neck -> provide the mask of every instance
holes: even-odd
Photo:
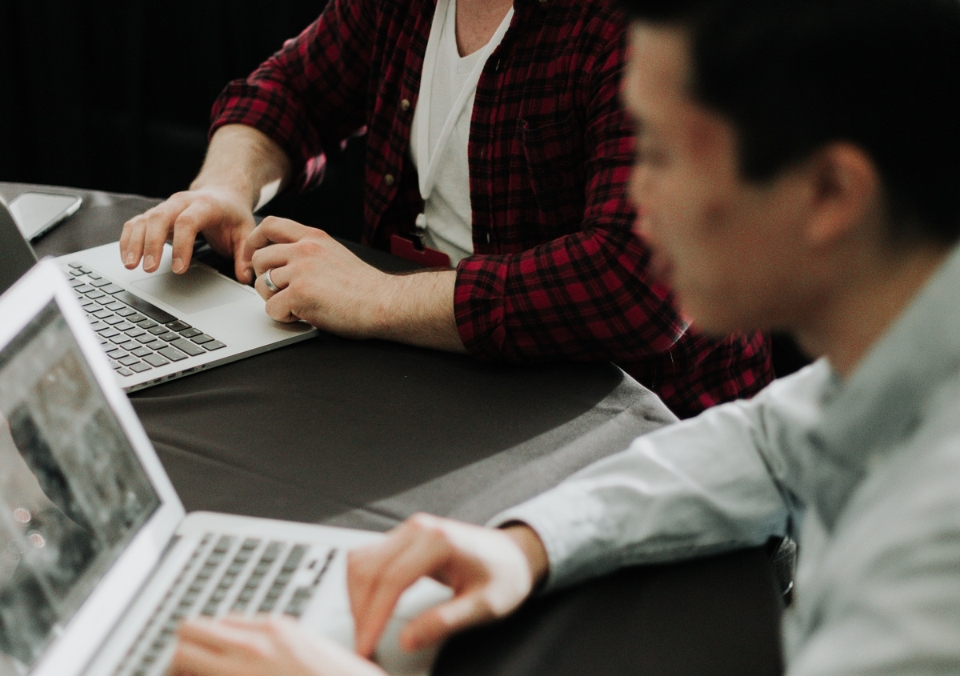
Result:
[[[819,303],[813,319],[794,332],[799,343],[808,354],[825,356],[841,377],[846,378],[852,374],[871,348],[893,325],[949,254],[949,249],[929,247],[913,250],[908,253],[889,254],[863,267],[860,272],[842,280],[842,291],[829,294],[830,298]]]
[[[513,0],[457,0],[456,31],[457,44],[461,58],[467,56],[483,48],[490,40],[513,4]]]

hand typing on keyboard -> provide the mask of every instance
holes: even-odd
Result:
[[[184,623],[179,630],[179,641],[169,672],[170,676],[384,676],[385,672],[375,665],[322,636],[310,633],[291,620],[282,618],[256,619],[230,617],[217,622],[196,620]]]

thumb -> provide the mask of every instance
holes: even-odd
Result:
[[[412,651],[438,643],[448,638],[453,634],[468,628],[494,620],[496,616],[480,590],[457,598],[427,610],[409,621],[402,631],[399,640],[403,650]]]

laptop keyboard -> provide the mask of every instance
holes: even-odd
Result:
[[[74,261],[64,267],[76,294],[114,369],[119,375],[128,377],[226,347],[224,343],[182,321],[158,307],[130,293],[88,267]]]
[[[217,536],[207,533],[197,546],[114,672],[114,676],[158,676],[163,673],[172,656],[178,624],[185,618],[197,616],[215,617],[230,614],[281,614],[297,618],[301,617],[338,550],[319,548],[315,545],[292,544],[274,540],[267,541],[257,538],[240,538],[227,535]]]

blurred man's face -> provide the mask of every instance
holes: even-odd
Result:
[[[638,125],[637,157],[628,192],[640,212],[634,229],[654,251],[654,272],[675,290],[681,308],[701,328],[716,333],[787,325],[793,283],[799,271],[797,259],[802,214],[809,199],[809,184],[787,173],[765,185],[746,183],[738,172],[736,139],[733,128],[724,119],[691,99],[688,89],[689,55],[682,31],[636,24],[631,31],[631,53],[623,85],[623,98],[628,111]]]

